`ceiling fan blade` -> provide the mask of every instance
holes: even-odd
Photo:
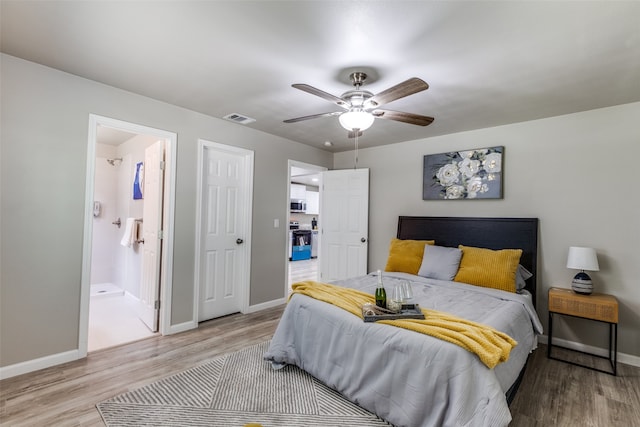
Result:
[[[341,112],[330,112],[326,113],[323,113],[300,117],[295,118],[282,121],[285,123],[292,123],[313,119],[323,117],[329,117],[339,115],[343,113]]]
[[[355,138],[356,136],[356,132],[352,131],[348,131],[348,138]],[[362,131],[358,131],[357,134],[358,137],[360,137],[364,134],[363,133]]]
[[[416,93],[428,89],[429,85],[421,79],[414,77],[387,89],[375,95],[368,100],[367,104],[372,108],[386,104],[396,100]]]
[[[422,126],[426,126],[430,124],[434,121],[434,117],[425,116],[412,113],[402,112],[387,110],[378,109],[371,112],[375,117],[385,119],[398,121],[410,124]]]
[[[331,94],[306,84],[292,84],[292,87],[320,97],[344,108],[349,109],[350,105],[340,98]]]

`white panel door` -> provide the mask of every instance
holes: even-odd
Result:
[[[242,307],[243,289],[248,288],[249,273],[247,263],[249,247],[247,242],[249,223],[250,188],[247,170],[250,166],[247,154],[218,144],[204,147],[202,171],[201,235],[200,240],[201,244],[199,264],[199,299],[198,322],[241,311]]]
[[[319,255],[320,265],[320,280],[325,282],[363,275],[367,273],[368,241],[369,173],[369,169],[356,169],[352,170],[338,170],[322,172],[322,184],[320,192],[321,244],[321,250]]]
[[[145,150],[143,193],[144,200],[143,211],[143,223],[142,223],[144,243],[141,245],[143,249],[142,272],[139,307],[139,317],[153,332],[157,332],[159,324],[160,282],[162,215],[164,176],[163,164],[164,160],[164,141],[158,141]]]

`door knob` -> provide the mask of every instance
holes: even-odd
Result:
[[[243,243],[243,239],[239,238],[236,240],[237,245],[238,244],[242,244]]]
[[[362,243],[365,243],[366,242],[366,238],[362,237],[361,240]]]

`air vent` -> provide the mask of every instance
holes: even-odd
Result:
[[[255,119],[247,117],[237,113],[232,113],[223,117],[224,119],[245,125],[256,121]]]

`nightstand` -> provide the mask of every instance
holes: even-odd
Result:
[[[577,294],[570,289],[558,288],[553,287],[549,289],[548,295],[549,329],[547,358],[557,360],[613,375],[617,375],[617,335],[618,313],[618,300],[612,295],[595,293],[588,295]],[[567,348],[557,345],[553,345],[553,314],[563,315],[602,322],[609,324],[609,353],[608,357]],[[556,347],[579,352],[593,356],[608,359],[611,365],[612,371],[606,371],[551,356],[552,347]]]

